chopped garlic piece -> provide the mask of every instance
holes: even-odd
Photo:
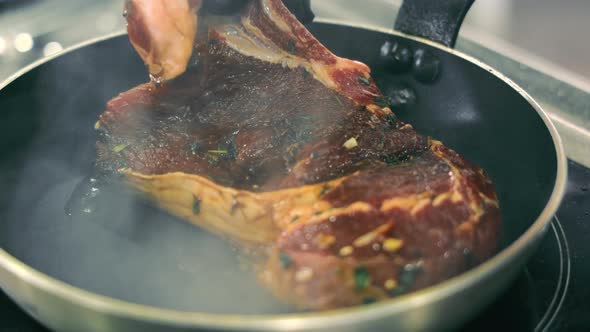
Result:
[[[118,153],[119,153],[126,149],[129,145],[127,144],[120,144],[118,145],[113,148],[113,152]]]
[[[383,249],[386,251],[391,252],[395,252],[400,250],[403,246],[403,240],[391,238],[387,239],[383,242]]]
[[[356,239],[353,244],[354,244],[355,247],[363,247],[368,245],[372,243],[376,238],[379,234],[375,233],[376,232],[372,232],[367,234],[366,234]]]
[[[381,234],[385,232],[390,228],[390,224],[385,224],[380,226],[374,230],[357,238],[353,243],[355,247],[363,247],[368,245],[375,241]]]
[[[343,146],[347,149],[349,149],[349,150],[357,147],[358,146],[358,142],[357,142],[356,138],[353,137],[346,141]]]
[[[313,271],[312,269],[308,267],[305,267],[298,270],[295,275],[295,278],[297,282],[306,282],[312,279],[313,275]]]
[[[397,281],[396,281],[392,279],[387,279],[384,285],[387,290],[391,290],[395,289],[398,285]]]
[[[322,249],[325,249],[332,245],[332,244],[336,242],[336,238],[332,235],[322,233],[317,236],[315,240],[317,245]]]
[[[341,256],[348,256],[352,254],[354,250],[352,246],[345,246],[340,249],[339,254]]]

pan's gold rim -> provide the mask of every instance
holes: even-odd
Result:
[[[536,110],[548,129],[552,137],[557,156],[557,171],[555,185],[551,196],[543,211],[529,229],[518,239],[506,248],[482,264],[457,276],[435,285],[397,298],[380,302],[370,305],[319,312],[275,315],[227,315],[171,310],[144,305],[135,304],[96,294],[73,286],[49,276],[27,265],[0,248],[0,268],[31,286],[51,295],[87,309],[118,317],[186,327],[230,328],[237,330],[250,330],[267,331],[284,329],[295,330],[299,325],[308,328],[315,328],[343,326],[356,322],[373,320],[418,307],[426,303],[431,303],[459,292],[480,282],[485,278],[512,262],[519,252],[523,252],[544,235],[564,196],[567,182],[567,159],[562,141],[555,127],[545,112],[531,96],[515,83],[495,69],[470,56],[426,39],[412,36],[388,29],[333,20],[323,20],[317,19],[316,23],[342,25],[395,35],[423,43],[462,58],[489,72],[513,88]],[[52,56],[40,60],[22,69],[0,84],[2,89],[27,72],[53,59],[86,46],[124,35],[126,31],[121,31],[83,42]],[[7,282],[0,273],[0,287]]]

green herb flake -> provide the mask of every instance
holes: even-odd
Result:
[[[398,158],[395,154],[392,154],[385,156],[383,159],[384,162],[386,162],[388,166],[394,166],[400,163],[400,158]]]
[[[387,123],[391,128],[395,128],[396,127],[398,122],[394,114],[388,114],[385,118],[385,119]]]
[[[298,53],[297,52],[296,42],[292,40],[289,40],[287,45],[290,53],[294,54]]]
[[[217,165],[219,162],[219,157],[218,155],[210,154],[207,156],[207,160],[209,164],[213,165]]]
[[[192,155],[196,155],[198,151],[200,146],[199,147],[199,143],[195,142],[194,142],[190,144],[190,148]]]
[[[342,102],[338,96],[335,96],[335,100],[337,101],[340,106],[344,106],[343,102]]]
[[[192,208],[193,214],[198,215],[200,214],[201,210],[201,202],[199,198],[198,197],[194,197],[193,206]]]
[[[354,272],[354,280],[356,289],[360,291],[365,289],[369,287],[371,283],[371,278],[368,271],[365,267],[357,267]]]
[[[399,282],[403,287],[404,288],[409,288],[415,281],[418,276],[423,270],[421,266],[417,264],[407,264],[402,270],[399,276]]]
[[[406,272],[405,272],[401,274],[399,278],[400,279],[400,283],[404,285],[412,285],[415,279],[415,274]]]
[[[306,79],[310,76],[310,74],[308,70],[304,68],[303,69],[303,78]]]
[[[235,199],[232,202],[232,204],[230,210],[230,214],[233,215],[237,212],[237,210],[241,208],[242,207],[240,202]]]
[[[283,252],[281,252],[279,257],[281,264],[281,265],[284,269],[288,269],[292,266],[293,262],[291,257],[287,254]]]
[[[320,192],[320,196],[323,196],[328,193],[331,189],[331,187],[327,184],[326,184],[322,187],[322,191]]]
[[[129,145],[130,144],[120,144],[118,145],[113,148],[113,152],[118,153],[119,153],[126,149]]]
[[[379,139],[379,143],[377,143],[376,148],[378,150],[383,150],[385,146],[385,139],[386,138],[382,137]]]
[[[363,304],[367,305],[370,304],[376,303],[378,301],[375,298],[371,297],[364,297],[363,300]]]
[[[238,153],[238,149],[235,141],[235,137],[232,137],[232,139],[228,141],[228,148],[227,146],[228,153],[227,157],[232,160],[235,160],[237,157]]]
[[[229,153],[229,151],[227,150],[209,150],[208,153],[218,155],[228,155]]]
[[[390,104],[390,102],[388,98],[384,96],[378,96],[374,99],[374,103],[378,106],[382,108],[388,107]]]
[[[371,84],[371,82],[366,77],[360,76],[359,75],[358,79],[361,84],[366,86],[370,86]]]
[[[399,286],[395,288],[390,291],[389,292],[390,296],[394,296],[393,297],[401,295],[407,292],[408,290],[407,286],[399,285],[401,286]]]
[[[313,214],[316,216],[320,215],[324,212],[320,211],[317,211]]]
[[[300,217],[298,215],[294,215],[296,216],[293,216],[290,222],[292,223],[297,221]]]

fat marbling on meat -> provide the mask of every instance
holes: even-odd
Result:
[[[496,252],[501,225],[498,200],[492,182],[483,171],[435,139],[418,134],[411,125],[400,121],[387,105],[366,64],[336,56],[326,48],[277,0],[251,0],[237,16],[221,18],[202,14],[200,0],[131,0],[126,3],[129,38],[157,82],[147,82],[110,100],[98,123],[97,167],[102,171],[123,174],[128,183],[164,210],[243,247],[264,247],[255,260],[261,280],[279,299],[303,308],[328,309],[378,301],[436,284],[483,262]]]

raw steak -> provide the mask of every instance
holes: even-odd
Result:
[[[454,276],[486,260],[496,252],[501,222],[495,188],[485,173],[440,142],[416,133],[412,126],[399,120],[392,112],[364,64],[335,56],[315,39],[278,0],[250,0],[238,17],[217,17],[200,14],[201,0],[134,0],[127,3],[128,28],[131,41],[148,66],[152,81],[122,94],[111,101],[97,124],[100,135],[97,165],[102,172],[120,173],[134,187],[166,211],[249,249],[262,248],[254,260],[264,284],[279,298],[302,308],[321,309],[341,307],[382,300],[435,284]]]

